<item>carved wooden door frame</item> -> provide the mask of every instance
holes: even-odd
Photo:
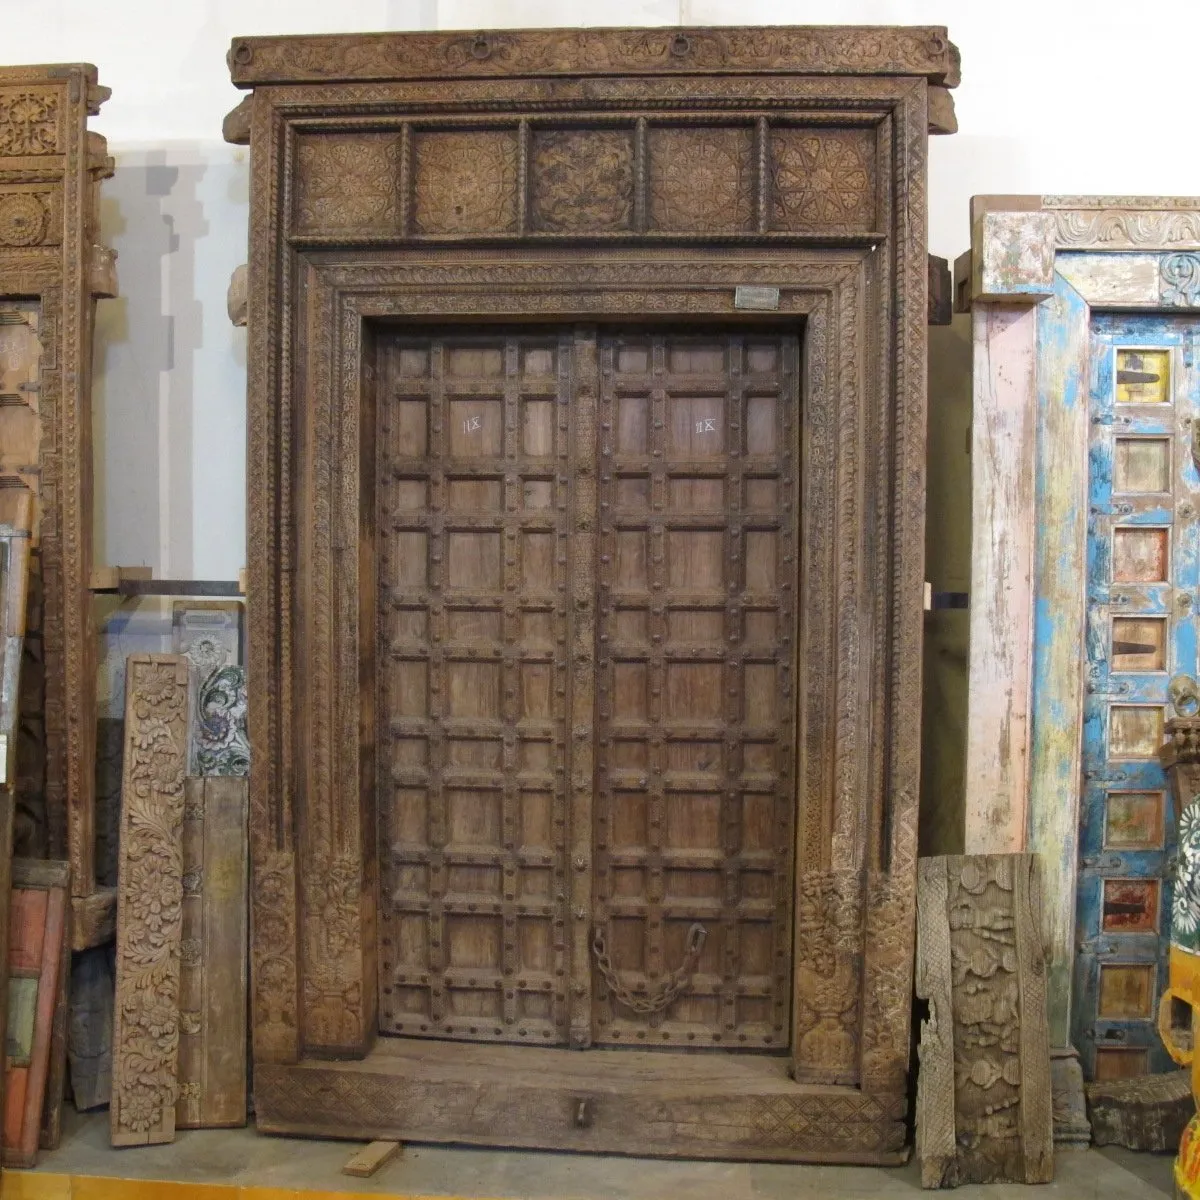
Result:
[[[8,298],[38,306],[42,352],[36,395],[21,400],[39,415],[41,431],[37,463],[5,463],[0,488],[27,487],[35,492],[34,554],[40,564],[42,602],[31,606],[30,643],[41,640],[44,663],[44,711],[21,714],[30,719],[44,718],[43,762],[20,766],[36,777],[27,790],[43,789],[47,848],[51,858],[70,858],[74,916],[73,937],[77,949],[111,938],[116,893],[96,887],[94,839],[96,650],[91,593],[93,495],[91,385],[94,300],[116,295],[114,254],[99,243],[98,188],[114,171],[104,138],[86,127],[109,95],[91,64],[0,67],[0,305]]]
[[[227,121],[227,136],[252,143],[249,315],[249,560],[253,1021],[259,1127],[347,1135],[405,1128],[443,1139],[619,1151],[840,1161],[892,1161],[903,1145],[914,912],[920,651],[923,562],[926,281],[924,163],[930,77],[953,83],[953,50],[938,31],[859,31],[830,59],[796,50],[762,74],[764,58],[729,48],[748,35],[825,38],[823,31],[628,31],[236,40],[231,54],[235,81],[257,90]],[[443,1086],[396,1065],[395,1047],[377,1046],[375,934],[378,880],[374,802],[374,329],[389,324],[741,322],[756,318],[802,332],[798,796],[792,1083],[765,1057],[731,1056],[731,1076],[710,1095],[716,1127],[680,1118],[673,1136],[576,1122],[565,1134],[483,1126],[420,1104],[411,1088]],[[659,227],[646,146],[660,128],[707,122],[745,128],[750,205],[743,228],[675,231]],[[799,228],[780,199],[779,169],[797,129],[814,154],[839,153],[821,132],[835,125],[872,148],[855,227],[818,203]],[[617,231],[564,222],[547,198],[548,146],[625,128],[632,157],[614,148]],[[448,184],[423,165],[423,138],[483,130],[512,137],[514,178],[480,226],[470,203],[446,209]],[[870,34],[881,36],[892,75],[851,75]],[[572,953],[586,956],[591,877],[581,872]],[[665,56],[622,71],[622,47],[635,35]],[[778,289],[777,308],[746,313],[738,288]],[[575,756],[572,788],[593,787],[588,755]],[[580,39],[606,47],[605,67],[580,52]],[[566,1083],[542,1087],[547,1103],[567,1103]],[[760,1086],[735,1078],[741,1068],[772,1077]],[[479,1048],[439,1043],[444,1060]],[[573,652],[588,670],[596,648],[580,644]],[[724,60],[699,62],[699,48],[717,46]],[[326,64],[341,82],[312,82]]]

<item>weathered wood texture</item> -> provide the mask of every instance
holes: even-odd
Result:
[[[941,30],[558,30],[234,41],[234,81],[251,87],[252,202],[248,302],[250,541],[257,549],[249,568],[253,1017],[257,1112],[261,1127],[395,1134],[525,1145],[796,1159],[890,1160],[900,1150],[908,1058],[917,807],[928,261],[924,233],[929,86],[954,83],[957,56]],[[410,1045],[424,1037],[466,1038],[482,1072],[500,1040],[533,1043],[708,1047],[714,1131],[693,1107],[650,1120],[690,1056],[648,1056],[636,1105],[600,1104],[583,1134],[554,1118],[596,1055],[548,1058],[538,1100],[511,1074],[488,1077],[489,1133],[463,1104],[459,1082],[419,1055],[381,1062],[380,1026]],[[734,305],[754,287],[774,306],[758,325]],[[787,1048],[794,1078],[773,1058],[729,1051]],[[245,137],[244,107],[229,132]]]
[[[73,1101],[77,1110],[86,1111],[108,1105],[111,1099],[115,977],[113,945],[97,945],[74,954],[71,968],[68,1031],[68,1061]]]
[[[39,1148],[45,1150],[57,1149],[61,1141],[62,1125],[62,1111],[66,1089],[69,995],[73,914],[68,904],[64,919],[64,927],[56,982],[48,1068],[41,1117]],[[69,867],[65,862],[61,864],[64,889],[69,884]],[[20,864],[22,860],[14,862],[14,884],[20,885]]]
[[[7,1076],[4,1100],[3,1159],[5,1166],[31,1167],[36,1164],[48,1083],[56,1074],[61,1107],[62,1072],[51,1069],[55,1043],[55,1019],[62,976],[61,965],[70,950],[68,938],[70,871],[68,863],[14,859],[11,864],[12,882],[9,921],[8,997],[11,1025],[6,1031]]]
[[[987,1182],[1048,1182],[1053,1176],[1050,1058],[1046,1012],[1046,972],[1041,941],[1041,913],[1037,859],[1030,855],[967,855],[920,859],[918,869],[917,995],[929,1002],[929,1017],[921,1026],[916,1132],[923,1187],[935,1188]]]
[[[247,781],[241,778],[187,779],[183,820],[183,909],[179,999],[180,1021],[178,1073],[179,1089],[175,1122],[177,1128],[244,1125],[247,1111],[247,1034],[248,906]]]
[[[31,733],[21,751],[34,760],[22,766],[23,806],[33,822],[23,838],[29,849],[70,860],[74,893],[86,897],[93,889],[95,653],[90,594],[92,523],[92,422],[90,396],[94,299],[113,292],[112,254],[98,243],[98,186],[113,171],[103,138],[87,130],[87,120],[108,96],[90,65],[0,67],[0,324],[5,336],[23,337],[34,355],[0,407],[3,475],[18,478],[37,493],[37,569],[43,593],[39,623],[29,631],[45,676],[37,711],[29,711]]]
[[[186,659],[172,655],[130,655],[126,672],[125,748],[118,894],[115,1020],[110,1121],[113,1146],[169,1142],[174,1137],[179,1037],[179,996],[183,890],[182,835],[188,728],[188,671]]]
[[[968,685],[966,853],[974,854],[1017,852],[1025,847],[1032,663],[1026,650],[1033,617],[1035,407],[1030,403],[1035,377],[1037,318],[1034,309],[980,305],[973,315],[975,359],[971,460],[973,520],[977,529],[1007,530],[1004,539],[976,537],[973,544],[970,619],[971,668]]]
[[[1051,1048],[1051,1080],[1053,1125],[1055,1145],[1086,1149],[1092,1143],[1092,1132],[1088,1117],[1084,1091],[1084,1082],[1078,1054],[1072,1047]]]
[[[1118,1081],[1090,1083],[1086,1089],[1088,1111],[1095,1145],[1121,1145],[1133,1150],[1157,1152],[1177,1150],[1185,1127],[1195,1114],[1196,1107],[1191,1084],[1191,1070],[1185,1069],[1157,1075],[1147,1075]]]
[[[341,1169],[342,1173],[349,1176],[361,1178],[369,1178],[399,1154],[402,1150],[401,1143],[394,1141],[373,1141],[352,1155]]]

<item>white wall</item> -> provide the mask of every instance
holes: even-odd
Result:
[[[0,0],[0,59],[7,63],[91,61],[114,94],[92,126],[106,135],[118,169],[104,189],[104,236],[118,250],[121,299],[101,304],[97,351],[97,562],[150,565],[163,577],[233,578],[244,562],[244,332],[228,325],[224,297],[229,274],[246,257],[247,153],[220,141],[221,118],[240,98],[229,82],[223,56],[233,35],[574,24],[862,23],[946,25],[962,52],[964,82],[955,94],[961,133],[932,142],[929,229],[932,252],[952,258],[968,245],[968,197],[976,192],[1200,194],[1200,164],[1192,146],[1195,107],[1189,55],[1200,41],[1199,0],[1158,0],[1143,6],[1128,0],[828,0],[821,4],[770,0],[464,0],[41,0]]]

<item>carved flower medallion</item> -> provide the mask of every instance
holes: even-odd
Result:
[[[27,193],[13,193],[0,196],[0,245],[15,246],[29,246],[41,243],[44,239],[47,222],[47,212],[41,201],[34,195]]]
[[[0,154],[13,156],[56,153],[58,146],[58,101],[53,92],[28,91],[7,97],[0,95]]]
[[[535,143],[534,204],[538,227],[549,231],[576,232],[628,229],[631,225],[633,190],[633,155],[631,138],[625,132],[588,130],[584,131],[558,131],[540,135]]]
[[[869,229],[873,221],[872,174],[861,136],[853,133],[816,133],[794,130],[780,130],[772,139],[775,222],[784,229]]]

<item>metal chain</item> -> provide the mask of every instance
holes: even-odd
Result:
[[[686,952],[682,963],[665,983],[647,995],[638,995],[623,985],[609,958],[604,930],[598,926],[594,930],[592,949],[600,972],[612,994],[621,1004],[637,1013],[650,1014],[666,1010],[687,987],[694,972],[707,935],[706,929],[698,923],[691,926],[688,933]]]

